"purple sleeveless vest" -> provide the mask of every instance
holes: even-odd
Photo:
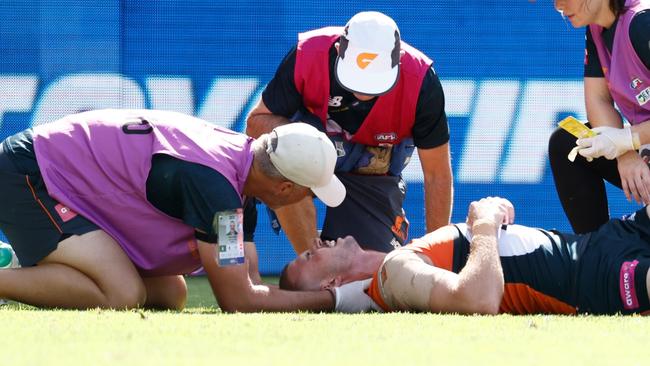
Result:
[[[143,110],[101,110],[71,115],[51,123],[34,127],[34,147],[38,164],[50,196],[98,225],[118,242],[143,276],[173,275],[189,273],[201,266],[193,228],[161,212],[146,200],[146,180],[151,167],[152,154],[163,153],[187,161],[207,166],[221,173],[241,196],[244,184],[253,160],[251,145],[253,139],[193,117],[174,112]]]
[[[639,58],[634,49],[629,37],[629,31],[630,23],[635,14],[642,10],[650,8],[650,0],[626,0],[626,10],[620,15],[613,43],[612,54],[607,50],[602,37],[602,27],[595,25],[588,26],[596,46],[599,58],[608,86],[611,95],[623,116],[632,124],[636,124],[650,120],[650,72]]]

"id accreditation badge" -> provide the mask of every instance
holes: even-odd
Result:
[[[243,209],[238,209],[219,212],[215,215],[216,222],[212,223],[217,226],[218,239],[216,257],[219,266],[226,266],[243,264],[245,260],[243,233]]]

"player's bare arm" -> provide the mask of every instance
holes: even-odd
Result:
[[[258,254],[255,243],[246,241],[244,242],[245,260],[248,264],[249,270],[248,272],[252,282],[255,284],[261,284],[262,282],[261,276],[259,272],[259,264]]]
[[[592,127],[600,127],[605,126],[622,128],[622,120],[620,115],[615,109],[613,100],[609,91],[605,77],[584,77],[584,83],[585,103],[588,120]]]
[[[315,205],[311,196],[307,196],[299,202],[276,209],[275,212],[286,235],[297,254],[299,254],[310,248],[313,241],[318,235],[316,224],[317,217]]]
[[[333,298],[329,291],[301,292],[284,291],[264,285],[255,285],[249,275],[249,266],[247,262],[242,265],[227,266],[223,267],[217,265],[215,258],[215,245],[199,241],[199,250],[202,264],[205,269],[212,289],[221,309],[226,312],[286,311],[290,311],[298,309],[318,311],[324,311],[331,310],[334,306]]]
[[[442,144],[444,145],[429,149],[418,149],[418,152],[424,177],[425,202],[426,224],[427,232],[431,232],[438,228],[448,224],[451,218],[452,205],[453,201],[453,193],[452,172],[450,160],[449,143]]]
[[[438,312],[450,312],[492,314],[498,313],[504,289],[504,279],[497,247],[497,233],[502,223],[510,223],[514,218],[514,209],[509,201],[499,198],[487,198],[471,204],[468,213],[467,223],[472,233],[470,252],[466,266],[457,274],[440,269],[436,274],[436,285],[432,288],[430,301],[431,311]]]

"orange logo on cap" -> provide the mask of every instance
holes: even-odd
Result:
[[[356,61],[359,68],[364,69],[376,58],[378,54],[374,53],[360,53],[357,57]]]

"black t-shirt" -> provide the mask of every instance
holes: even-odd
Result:
[[[413,139],[416,147],[425,149],[439,146],[449,141],[449,133],[446,115],[444,109],[444,93],[440,82],[434,70],[430,68],[423,80],[417,103],[415,120],[412,130]],[[296,60],[296,46],[283,59],[274,76],[265,89],[262,95],[263,102],[272,113],[290,118],[299,110],[305,110],[301,96],[294,83],[294,72]],[[353,94],[340,86],[334,76],[333,72],[337,54],[336,48],[332,46],[329,51],[330,102],[328,108],[329,117],[336,122],[349,133],[354,134],[358,130],[373,106],[377,98],[367,101],[361,101],[355,98]]]
[[[213,226],[214,217],[218,212],[242,208],[241,198],[225,177],[216,171],[206,166],[181,160],[165,154],[157,154],[152,157],[152,164],[146,184],[147,200],[156,208],[168,215],[174,217],[195,228],[196,239],[216,244],[218,238]],[[5,152],[19,172],[23,174],[40,174],[33,147],[33,139],[31,129],[7,138],[4,143]],[[253,241],[253,237],[257,219],[254,205],[247,205],[244,214],[244,241]]]
[[[650,10],[643,10],[635,15],[630,24],[629,33],[630,40],[636,53],[645,66],[650,70]],[[597,51],[597,49],[590,32],[589,27],[587,27],[586,34],[586,45],[584,75],[586,77],[604,77]],[[602,36],[606,47],[611,53],[613,44],[614,37],[618,22],[618,18],[609,29],[603,29]]]
[[[196,229],[196,239],[216,244],[219,235],[215,230],[213,223],[215,216],[218,212],[237,209],[243,206],[239,195],[225,177],[217,171],[201,164],[188,162],[165,154],[157,154],[152,157],[152,166],[146,183],[147,199],[157,208],[168,215],[179,219]],[[253,230],[246,230],[251,227],[244,222],[244,241],[253,241]],[[244,212],[244,221],[257,218],[247,218]]]

